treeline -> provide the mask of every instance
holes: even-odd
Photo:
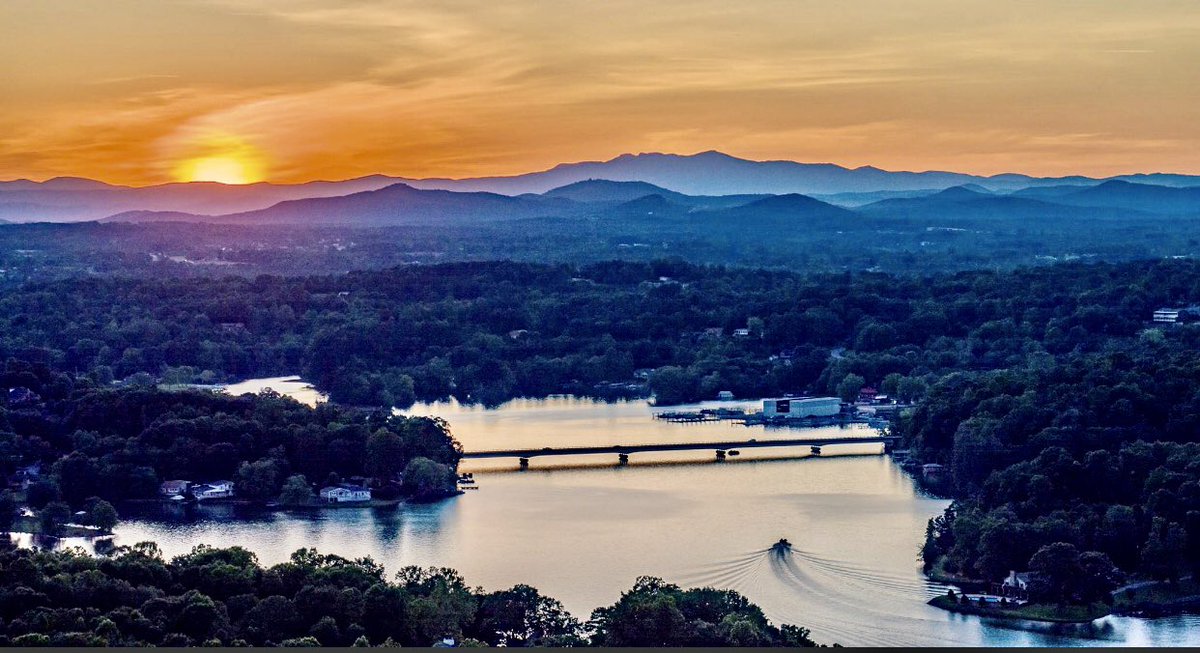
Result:
[[[342,402],[396,406],[453,395],[463,401],[495,403],[514,397],[568,392],[598,394],[636,387],[635,372],[677,367],[679,373],[660,375],[650,389],[669,402],[712,397],[720,389],[745,397],[804,391],[836,392],[849,373],[869,383],[908,387],[917,396],[927,384],[952,372],[1011,368],[1042,356],[1051,360],[1077,348],[1092,349],[1105,339],[1136,336],[1154,308],[1195,298],[1200,276],[1197,264],[1181,261],[1111,265],[1065,265],[1003,273],[971,272],[920,279],[879,274],[805,275],[787,272],[695,266],[675,261],[648,263],[609,262],[579,267],[500,262],[417,266],[326,277],[127,280],[93,279],[28,285],[0,294],[0,356],[43,362],[53,370],[88,374],[98,382],[205,382],[300,373]]]
[[[25,481],[25,500],[38,511],[61,502],[73,510],[94,504],[93,497],[110,502],[158,498],[160,482],[177,478],[199,482],[233,480],[238,498],[262,502],[277,500],[289,479],[293,485],[332,484],[358,475],[376,480],[376,498],[445,496],[454,491],[454,472],[462,450],[444,421],[435,418],[394,416],[384,410],[366,414],[325,403],[313,409],[272,393],[237,397],[203,391],[170,392],[134,386],[119,388],[99,387],[87,378],[75,379],[41,365],[9,360],[0,385],[21,388],[37,396],[0,408],[0,471],[9,479]],[[12,511],[0,501],[0,518],[11,524]]]
[[[596,610],[586,625],[575,618],[558,602],[523,584],[494,593],[471,587],[452,569],[406,567],[388,581],[383,568],[369,558],[351,560],[302,548],[287,562],[264,568],[246,549],[198,546],[190,553],[165,562],[153,543],[141,543],[98,558],[77,552],[17,549],[9,545],[0,555],[0,645],[27,646],[429,646],[449,638],[457,645],[534,646],[814,646],[805,628],[770,625],[760,609],[732,590],[683,589],[652,578],[642,578],[612,606]]]
[[[1097,335],[1092,343],[1046,360],[1033,359],[1003,371],[956,373],[934,384],[925,399],[903,426],[920,459],[947,464],[955,505],[932,523],[923,552],[927,567],[976,578],[998,580],[1010,570],[1030,569],[1043,548],[1067,545],[1069,555],[1093,554],[1093,574],[1113,586],[1120,575],[1172,581],[1200,571],[1200,446],[1196,435],[1200,420],[1200,356],[1196,349],[1198,329],[1179,325],[1166,332],[1151,328],[1134,337]],[[1059,574],[1065,581],[1080,577],[1076,574]],[[1092,592],[1072,591],[1079,598]],[[1047,595],[1062,591],[1048,586]]]

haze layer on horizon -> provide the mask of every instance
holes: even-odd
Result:
[[[296,182],[382,173],[406,177],[507,175],[547,168],[557,163],[643,151],[690,152],[717,149],[740,157],[879,166],[885,169],[1098,176],[1149,171],[1200,173],[1200,11],[1191,0],[1012,2],[974,0],[685,2],[457,0],[439,3],[299,0],[176,0],[167,2],[16,0],[0,5],[0,72],[6,86],[0,109],[0,179],[81,176],[135,185],[190,179]]]

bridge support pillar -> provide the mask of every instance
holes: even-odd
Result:
[[[716,450],[716,460],[721,461],[726,460],[727,452],[724,450]]]
[[[623,466],[628,464],[629,460],[629,455],[625,453],[620,453],[618,456],[618,464]]]
[[[518,459],[520,469],[524,470],[528,469],[529,463],[529,458],[525,457],[522,457]]]

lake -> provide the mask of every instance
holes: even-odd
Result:
[[[976,645],[1007,646],[1200,644],[1200,617],[1182,617],[1154,620],[1109,617],[1085,628],[989,621],[933,609],[924,602],[946,588],[923,578],[916,555],[928,519],[942,511],[947,501],[923,495],[910,478],[872,445],[837,445],[815,458],[804,449],[747,451],[725,462],[716,462],[711,451],[632,455],[630,466],[618,467],[614,455],[534,459],[527,471],[518,471],[515,460],[465,461],[463,471],[473,471],[480,489],[436,504],[384,509],[348,509],[310,513],[244,513],[229,507],[207,506],[188,518],[172,509],[123,523],[116,529],[118,545],[153,539],[169,557],[200,543],[248,547],[267,565],[285,560],[294,549],[309,547],[349,557],[371,556],[394,571],[406,564],[457,568],[470,584],[496,590],[525,582],[562,601],[578,618],[586,619],[594,607],[610,604],[641,575],[654,575],[685,586],[708,585],[736,589],[761,606],[773,621],[807,626],[819,642],[852,645]],[[652,419],[654,409],[641,401],[608,403],[572,398],[512,401],[495,410],[449,402],[415,406],[403,413],[444,416],[466,449],[701,441],[795,437],[798,431],[724,423],[676,424]],[[858,436],[871,431],[863,425],[808,430],[817,436]],[[768,555],[767,548],[783,536],[792,541],[794,552],[784,557]],[[711,402],[703,407],[740,405],[736,402]],[[281,378],[264,383],[281,392]]]

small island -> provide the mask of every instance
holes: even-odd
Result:
[[[32,533],[48,537],[92,537],[110,534],[118,521],[118,507],[157,502],[188,507],[213,503],[232,503],[266,509],[315,509],[394,506],[402,501],[430,502],[460,494],[457,469],[462,450],[444,421],[432,418],[396,416],[382,409],[369,411],[326,404],[313,408],[272,392],[237,397],[196,390],[170,391],[134,385],[115,387],[49,370],[45,365],[9,361],[9,374],[22,378],[22,401],[9,403],[9,415],[19,415],[9,450],[6,490],[0,493],[0,530]]]

